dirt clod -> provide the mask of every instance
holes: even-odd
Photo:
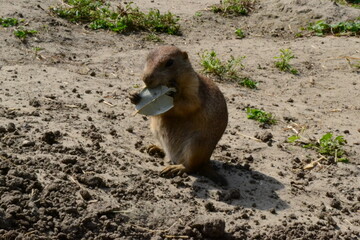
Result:
[[[87,175],[83,176],[79,176],[78,178],[79,182],[84,184],[90,187],[98,187],[103,188],[101,187],[106,187],[106,185],[102,178],[97,176]]]
[[[212,212],[216,212],[216,209],[213,203],[211,202],[206,202],[204,206],[207,211]]]
[[[29,101],[29,105],[33,107],[37,107],[36,108],[41,106],[41,104],[39,100],[37,99],[32,99]]]
[[[91,200],[91,194],[89,193],[90,192],[84,189],[81,189],[80,192],[80,194],[84,200],[89,201],[87,200]]]
[[[330,206],[339,210],[342,208],[341,203],[338,199],[336,199],[336,198],[332,200],[330,204]]]
[[[51,131],[47,131],[49,132],[45,132],[42,137],[42,140],[48,144],[52,145],[53,144],[57,143],[57,140],[60,136],[61,135],[59,131],[54,131],[56,132]]]
[[[224,237],[225,233],[225,221],[221,219],[203,219],[199,218],[194,221],[191,225],[192,228],[195,228],[201,232],[204,237],[219,238]]]
[[[273,136],[271,132],[266,131],[261,133],[256,133],[255,136],[255,138],[259,139],[264,142],[268,142],[272,140]]]

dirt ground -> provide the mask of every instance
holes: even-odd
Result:
[[[134,1],[144,11],[153,8],[172,12],[180,17],[182,36],[160,35],[163,43],[145,41],[146,33],[124,35],[103,31],[92,31],[49,14],[49,7],[59,5],[62,1],[28,0],[10,1],[0,0],[0,17],[24,18],[28,28],[36,29],[40,32],[25,43],[13,36],[13,28],[0,28],[0,239],[206,239],[360,239],[360,71],[349,64],[346,58],[355,61],[360,58],[360,37],[319,37],[307,35],[301,38],[294,37],[301,27],[321,19],[337,22],[360,17],[360,10],[335,4],[331,1],[291,0],[275,0],[259,1],[254,11],[247,17],[224,17],[205,10],[217,0],[194,1]],[[229,186],[222,187],[197,174],[169,179],[159,177],[159,172],[167,163],[164,159],[148,156],[143,147],[155,142],[150,132],[148,118],[140,115],[133,116],[134,106],[129,103],[128,94],[141,84],[141,73],[146,54],[157,45],[171,44],[187,51],[195,69],[201,71],[198,54],[205,50],[215,50],[221,58],[246,56],[241,74],[259,82],[259,90],[251,90],[232,83],[217,82],[227,100],[229,111],[229,124],[212,157],[212,163],[229,182]],[[286,143],[287,138],[295,133],[290,128],[306,127],[304,135],[317,138],[329,132],[346,137],[349,163],[332,163],[326,160],[312,170],[302,170],[305,165],[320,157],[315,151]],[[282,72],[274,67],[274,58],[282,48],[290,48],[296,57],[291,63],[301,72],[298,76]],[[262,109],[275,115],[279,123],[269,128],[262,128],[257,122],[248,119],[244,109],[249,106]],[[242,28],[248,35],[243,39],[237,39],[234,33],[236,28]]]

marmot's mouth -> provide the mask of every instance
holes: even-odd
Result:
[[[176,94],[178,90],[178,84],[176,80],[177,79],[173,79],[169,81],[168,87],[171,88],[175,88],[176,90],[176,92],[171,92],[169,95],[169,96],[174,97]]]
[[[178,88],[178,84],[176,80],[177,79],[173,79],[169,81],[169,86],[167,87],[172,87],[176,89]]]

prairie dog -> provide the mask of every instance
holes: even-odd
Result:
[[[151,119],[150,129],[158,141],[166,156],[172,163],[161,171],[161,175],[166,176],[180,175],[183,173],[191,173],[196,171],[214,181],[223,185],[227,184],[226,180],[211,168],[209,161],[214,149],[224,132],[228,122],[228,114],[226,102],[224,96],[214,82],[210,79],[195,72],[189,60],[187,53],[174,46],[161,46],[150,52],[147,57],[142,79],[148,88],[153,88],[162,85],[175,88],[176,92],[173,97],[174,99],[174,107],[167,112],[159,115],[150,117]],[[131,97],[131,101],[136,104],[139,100],[140,95],[136,94]],[[151,148],[157,148],[155,145]]]

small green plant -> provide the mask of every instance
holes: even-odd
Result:
[[[19,20],[15,18],[0,18],[0,25],[4,27],[10,27],[15,26],[19,24]]]
[[[118,6],[117,10],[112,10],[109,4],[101,0],[67,0],[65,1],[69,6],[63,6],[53,7],[49,9],[58,16],[74,23],[81,23],[86,24],[92,30],[103,29],[121,33],[139,31],[146,31],[164,33],[173,35],[180,34],[180,27],[177,23],[179,19],[170,12],[163,14],[162,15],[158,9],[151,9],[147,14],[140,11],[138,7],[133,7],[132,1],[124,7],[123,5]]]
[[[36,30],[32,30],[21,28],[20,29],[14,30],[14,35],[23,41],[24,40],[29,36],[35,35],[37,32]]]
[[[279,60],[275,62],[275,66],[282,71],[287,72],[289,72],[293,74],[298,74],[298,70],[292,67],[289,62],[292,59],[295,57],[290,49],[280,49],[281,54],[278,56],[274,57],[275,59],[279,59]]]
[[[303,33],[299,32],[295,34],[295,37],[298,38],[302,38],[304,36]]]
[[[159,42],[163,42],[161,38],[157,35],[155,33],[151,33],[149,34],[144,38],[146,41]]]
[[[217,76],[223,79],[237,80],[240,78],[237,73],[238,71],[244,67],[242,63],[242,60],[246,57],[242,57],[236,58],[232,56],[230,58],[226,63],[223,63],[217,56],[216,52],[214,51],[205,51],[201,54],[199,54],[201,59],[200,64],[201,64],[203,68],[203,72],[212,74]]]
[[[34,52],[38,52],[44,49],[40,47],[34,47],[32,48]]]
[[[211,10],[215,13],[221,13],[224,15],[248,15],[250,11],[254,8],[255,2],[254,0],[224,0],[219,2],[221,3],[211,6]]]
[[[32,49],[36,57],[37,55],[38,57],[39,52],[45,49],[41,48],[42,47],[33,47]]]
[[[50,8],[51,11],[60,17],[66,19],[71,22],[76,23],[89,23],[96,20],[100,18],[104,15],[108,15],[110,11],[108,7],[110,5],[105,5],[103,1],[99,0],[100,1],[94,0],[64,0],[65,5]]]
[[[245,77],[241,79],[238,82],[239,85],[252,89],[256,89],[258,84],[257,82],[249,78]]]
[[[339,136],[335,137],[332,133],[327,133],[321,137],[318,141],[312,141],[308,139],[305,139],[305,142],[301,139],[304,138],[299,135],[294,135],[288,138],[288,142],[291,143],[300,143],[300,144],[303,148],[307,148],[316,150],[319,154],[326,157],[326,156],[330,156],[334,157],[335,161],[338,162],[348,162],[349,160],[345,156],[347,155],[345,151],[341,148],[347,143],[343,136]]]
[[[195,12],[194,16],[196,17],[200,17],[204,14],[202,12],[198,11],[196,12]]]
[[[357,62],[350,65],[355,68],[360,69],[360,61],[357,61]]]
[[[334,1],[340,4],[350,6],[356,8],[360,8],[360,0],[336,0]]]
[[[235,33],[238,38],[241,38],[239,39],[245,38],[245,34],[242,29],[236,29]]]
[[[23,27],[21,26],[19,27],[13,31],[13,34],[17,37],[23,41],[25,41],[28,36],[31,36],[36,34],[37,32],[36,30],[32,30],[26,29]],[[0,25],[4,27],[10,27],[19,25],[22,22],[24,22],[24,20],[19,20],[15,18],[0,18]]]
[[[349,57],[344,58],[346,59],[348,63],[351,68],[360,69],[360,62],[359,60],[354,62],[350,61],[353,59]]]
[[[264,111],[258,109],[252,108],[246,108],[246,111],[248,119],[252,119],[264,124],[270,124],[268,125],[275,124],[276,124],[277,121],[276,120],[271,113],[268,113]]]
[[[329,34],[340,36],[343,35],[359,35],[360,33],[360,21],[349,21],[341,22],[333,24],[329,24],[322,20],[309,24],[308,28],[307,29],[313,32],[318,36],[323,36]]]

